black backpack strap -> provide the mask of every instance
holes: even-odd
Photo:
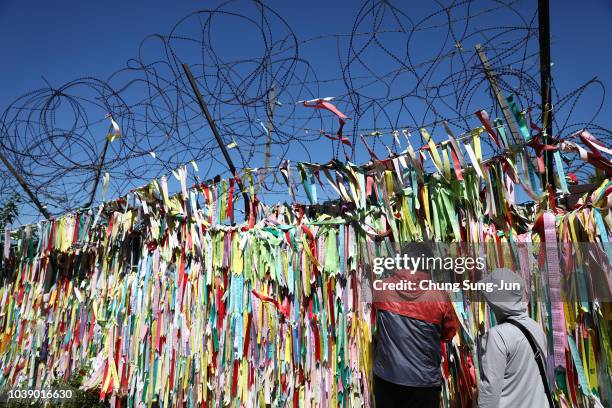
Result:
[[[518,328],[523,334],[528,341],[531,347],[534,354],[535,359],[539,369],[540,374],[548,400],[550,408],[555,408],[556,406],[553,399],[548,380],[543,356],[535,341],[532,334],[523,325],[516,321],[511,319],[506,319],[503,323],[508,323]]]

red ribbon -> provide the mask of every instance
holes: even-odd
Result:
[[[233,202],[235,180],[236,179],[232,178],[229,181],[230,185],[229,189],[228,200],[226,208],[226,217],[230,218],[230,223],[234,223]]]
[[[303,102],[303,106],[308,107],[319,109],[324,109],[329,111],[333,113],[338,117],[339,121],[339,129],[337,133],[338,137],[342,137],[342,130],[345,123],[348,118],[345,114],[338,110],[335,105],[322,99],[319,99],[309,104],[307,101]]]
[[[540,135],[533,137],[529,142],[525,143],[536,151],[536,154],[538,166],[538,171],[544,174],[545,168],[543,157],[543,152],[548,151],[554,151],[558,150],[558,146],[549,145],[540,143]]]
[[[476,114],[476,115],[479,119],[483,125],[498,147],[501,147],[498,138],[491,125],[489,119],[487,112],[484,110],[480,110],[474,113]]]

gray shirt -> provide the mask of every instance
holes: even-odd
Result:
[[[522,408],[540,407],[545,408],[549,406],[540,373],[531,347],[524,335],[517,327],[507,323],[501,323],[490,329],[488,333],[483,336],[480,367],[481,371],[481,381],[479,389],[479,407],[501,408],[505,407]],[[546,355],[546,341],[542,330],[537,323],[525,315],[512,317],[529,330],[536,341],[542,353]]]
[[[440,341],[442,329],[440,325],[404,316],[380,309],[376,314],[377,318],[378,336],[374,365],[374,371],[375,375],[386,381],[400,385],[416,387],[435,387],[440,386],[442,381],[440,365],[441,361],[441,346]]]
[[[490,408],[501,408],[510,407],[514,408],[549,407],[545,389],[533,351],[527,339],[520,329],[504,321],[511,318],[527,329],[531,334],[543,356],[547,355],[546,337],[539,324],[526,314],[525,291],[525,281],[509,269],[497,269],[481,281],[493,283],[501,287],[501,282],[519,283],[518,288],[488,292],[482,292],[499,324],[491,328],[481,339],[480,362],[479,407]]]

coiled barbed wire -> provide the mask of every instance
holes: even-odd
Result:
[[[247,2],[230,0],[213,9],[195,11],[177,22],[167,34],[154,34],[143,40],[135,57],[108,78],[82,77],[58,87],[47,87],[28,92],[4,109],[0,117],[0,150],[54,214],[89,204],[92,197],[99,201],[99,178],[107,172],[110,176],[109,197],[121,195],[185,163],[196,162],[200,171],[191,175],[200,180],[227,173],[220,151],[198,106],[180,64],[189,63],[216,124],[238,167],[271,170],[259,174],[264,198],[273,200],[286,198],[287,187],[273,170],[286,160],[322,162],[341,157],[342,143],[322,136],[337,131],[337,120],[327,112],[302,107],[297,101],[334,95],[334,104],[351,118],[344,129],[353,147],[348,158],[357,163],[370,159],[359,138],[363,133],[374,152],[400,151],[393,130],[413,132],[424,125],[438,141],[446,137],[440,126],[445,120],[460,133],[479,125],[473,112],[485,108],[493,118],[501,115],[473,46],[482,43],[503,93],[516,95],[521,107],[532,107],[535,122],[541,117],[536,7],[519,0],[453,0],[429,2],[419,17],[409,3],[380,0],[366,0],[357,9],[350,32],[325,34],[303,39],[297,37],[288,21],[261,1]],[[596,78],[563,95],[553,87],[554,134],[562,137],[585,127],[602,140],[612,140],[611,131],[595,122],[604,100],[605,87]],[[19,187],[10,173],[2,166],[0,199]],[[593,170],[579,161],[566,158],[570,169],[586,180]],[[317,51],[324,47],[336,50],[337,62],[317,60]],[[115,120],[121,129],[121,137],[106,143],[106,135],[112,132],[107,114]],[[218,40],[228,32],[220,27],[236,27],[235,38]],[[576,106],[588,106],[589,117],[577,117]],[[487,140],[486,154],[497,154],[496,147]],[[417,134],[413,135],[416,145],[422,142]]]

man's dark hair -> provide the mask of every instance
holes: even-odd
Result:
[[[437,243],[432,241],[421,241],[417,242],[410,242],[402,245],[401,252],[402,255],[406,255],[412,258],[421,258],[433,260],[442,259]],[[431,262],[429,266],[423,268],[422,272],[427,272],[433,277],[438,277],[444,270],[436,264],[439,262]]]

